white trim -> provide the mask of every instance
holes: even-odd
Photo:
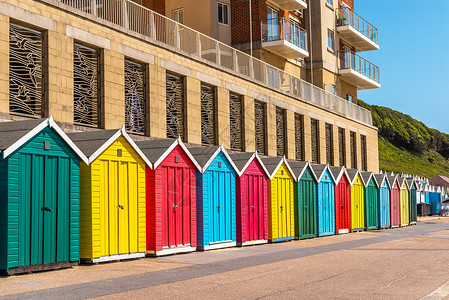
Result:
[[[153,169],[155,170],[167,157],[174,149],[179,143],[177,138],[164,152],[153,164]]]
[[[256,153],[255,151],[247,161],[243,167],[242,168],[240,172],[239,170],[239,173],[238,174],[240,178],[251,163],[255,157]]]
[[[210,245],[204,246],[203,249],[204,251],[217,249],[226,248],[234,247],[236,246],[236,242],[217,242],[215,243],[210,243]]]
[[[370,176],[369,176],[367,181],[365,183],[364,181],[365,188],[367,187],[372,177],[373,179],[374,175],[374,173],[373,172],[369,172],[370,174]],[[376,180],[375,181],[375,177],[374,179],[375,183],[377,186],[378,188],[379,186]],[[362,182],[363,180],[364,182],[363,177],[361,174],[362,180]]]
[[[219,148],[221,149],[225,156],[229,161],[231,165],[236,173],[237,174],[239,174],[239,171],[237,167],[230,156],[229,155],[223,145],[222,143]]]
[[[180,245],[182,246],[166,247],[165,247],[161,250],[151,251],[147,251],[147,254],[157,256],[171,255],[181,253],[195,252],[196,251],[196,247],[186,246]]]
[[[7,157],[14,152],[29,140],[37,134],[47,127],[54,129],[56,132],[70,147],[79,157],[82,161],[88,164],[88,160],[86,156],[82,152],[73,142],[63,131],[53,120],[52,115],[48,118],[44,119],[41,123],[31,130],[24,136],[18,140],[9,147],[3,151],[3,158]]]
[[[120,254],[116,255],[104,256],[98,258],[94,258],[92,261],[92,263],[98,263],[112,261],[128,259],[132,259],[141,258],[145,257],[145,252],[140,252],[138,253]]]
[[[294,172],[292,170],[289,164],[288,163],[287,159],[286,158],[284,154],[283,159],[283,160],[286,166],[289,171],[290,174],[293,179],[295,178]]]
[[[29,140],[45,128],[49,126],[49,119],[44,119],[41,123],[31,130],[25,135],[15,142],[13,144],[3,151],[3,157],[4,159],[14,152]]]
[[[361,177],[360,172],[357,168],[356,172],[357,170],[356,174],[355,174],[353,179],[352,180],[349,176],[348,178],[352,187],[353,183],[354,185],[355,179],[358,177],[356,176],[360,176],[361,179],[363,184],[364,184],[362,176]]]
[[[261,239],[263,240],[255,240],[247,241],[243,243],[239,243],[236,245],[241,246],[250,246],[254,245],[267,244],[268,242],[268,240]]]
[[[221,150],[219,146],[217,149],[212,155],[203,168],[201,168],[200,172],[203,174],[207,169],[211,163],[212,163],[215,158],[220,152]]]
[[[302,176],[303,176],[304,173],[307,168],[308,167],[312,174],[314,178],[317,183],[319,182],[317,177],[311,165],[310,161],[307,161],[305,166],[304,166],[302,170],[298,176],[297,181],[300,181]]]
[[[93,162],[114,142],[121,136],[123,136],[147,165],[151,168],[152,168],[152,164],[130,137],[126,132],[125,128],[123,125],[121,128],[98,149],[89,157],[89,165]]]
[[[182,149],[183,149],[190,159],[197,169],[197,170],[201,172],[201,167],[197,161],[196,161],[194,157],[190,152],[183,142],[182,141],[180,137],[178,137],[178,143]]]
[[[255,157],[262,167],[264,171],[267,176],[268,177],[269,177],[269,173],[264,164],[262,160],[258,154],[257,150],[256,149],[255,156]]]
[[[329,174],[330,173],[332,180],[333,178],[334,184],[336,183],[332,173],[329,168],[329,164],[326,164],[325,167],[322,172],[320,176],[317,180],[317,182],[318,184],[321,180],[323,176],[326,172],[327,169]],[[313,171],[313,168],[312,169]]]
[[[49,118],[49,127],[54,129],[61,137],[72,149],[81,159],[81,160],[87,164],[88,164],[88,159],[76,145],[65,133],[57,124],[53,119],[51,115]]]
[[[214,153],[210,158],[203,168],[202,167],[201,173],[203,173],[207,170],[210,165],[218,155],[221,151],[223,153],[229,162],[236,173],[237,174],[239,174],[239,170],[238,169],[235,165],[231,158],[223,146],[224,145],[220,145]]]
[[[274,176],[284,161],[284,159],[282,158],[278,158],[280,159],[278,164],[272,173],[270,174],[269,179],[272,180]]]
[[[346,31],[348,30],[355,34],[360,38],[369,43],[374,49],[369,49],[372,50],[379,50],[380,48],[380,46],[361,33],[352,26],[350,25],[345,25],[341,26],[337,26],[337,32],[342,31]],[[370,51],[365,49],[368,47],[363,47],[359,46],[359,44],[361,43],[357,43],[356,46],[356,50],[357,48],[359,52],[364,51]],[[347,38],[343,38],[346,40],[347,40]]]

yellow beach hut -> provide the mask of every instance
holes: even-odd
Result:
[[[94,263],[108,261],[144,257],[146,250],[146,210],[145,187],[145,165],[151,166],[151,164],[127,134],[123,126],[120,130],[110,130],[81,132],[68,134],[70,138],[88,158],[88,164],[81,163],[80,206],[80,256],[82,261]]]
[[[352,232],[363,231],[365,227],[365,188],[363,179],[358,170],[354,169],[348,169],[347,172],[351,185],[351,228]]]
[[[295,234],[294,183],[293,173],[284,157],[261,157],[263,163],[269,174],[268,187],[268,231],[269,235],[268,237],[270,242],[280,242],[294,239]]]
[[[400,189],[400,227],[404,227],[409,225],[410,212],[409,214],[409,188],[407,184],[406,179],[403,177],[398,177],[398,181]]]

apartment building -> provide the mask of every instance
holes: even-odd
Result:
[[[269,12],[267,2],[253,1],[253,46],[246,40],[243,27],[240,36],[233,32],[235,25],[244,22],[235,20],[234,4],[240,1],[203,1],[147,0],[138,1],[122,0],[21,0],[0,0],[0,121],[51,116],[67,131],[114,129],[122,126],[137,139],[181,137],[185,143],[208,145],[221,145],[236,151],[257,151],[261,154],[357,168],[378,171],[377,129],[372,125],[371,114],[354,103],[347,101],[339,89],[343,82],[349,84],[341,69],[332,69],[312,46],[314,34],[307,33],[308,16],[315,12],[313,5],[302,1],[281,1],[269,5],[279,10]],[[344,39],[357,52],[364,46]],[[337,93],[326,91],[328,81],[336,86]],[[312,84],[312,68],[314,83],[322,76],[322,84]],[[201,15],[190,15],[189,10],[201,11]],[[337,25],[336,4],[333,20]],[[340,32],[336,27],[336,42]],[[327,72],[335,76],[329,80]],[[360,87],[353,81],[352,86]]]

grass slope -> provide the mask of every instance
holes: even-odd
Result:
[[[379,135],[379,161],[380,169],[392,172],[401,172],[431,178],[437,175],[442,175],[449,176],[449,161],[442,157],[438,152],[431,150],[423,154],[408,151],[397,147],[384,138]]]

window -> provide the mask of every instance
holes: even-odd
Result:
[[[125,127],[128,132],[141,134],[145,133],[145,101],[146,97],[145,84],[145,65],[139,64],[125,59],[125,67],[124,72],[125,78]]]
[[[346,164],[346,153],[345,134],[345,129],[343,128],[338,128],[338,132],[339,150],[339,165],[341,166],[345,166]]]
[[[269,85],[273,87],[278,87],[278,74],[277,70],[273,69],[268,67],[268,73]]]
[[[277,156],[284,156],[285,154],[285,113],[284,109],[276,108],[276,138],[277,152]]]
[[[181,139],[185,139],[184,132],[184,79],[183,77],[167,73],[166,76],[166,132],[167,138],[176,138],[181,137]]]
[[[223,3],[218,3],[218,23],[220,24],[229,25],[228,10],[228,5]]]
[[[258,102],[254,102],[255,114],[255,143],[256,149],[259,153],[260,154],[266,154],[265,147],[265,105],[262,103]]]
[[[27,116],[38,117],[42,117],[43,83],[43,78],[42,74],[43,68],[43,33],[10,23],[9,40],[9,110],[11,114],[15,114]]]
[[[243,151],[243,143],[242,132],[243,134],[242,125],[242,96],[230,93],[230,149],[235,150]]]
[[[296,160],[304,160],[303,142],[304,140],[304,125],[303,127],[304,117],[301,115],[295,114],[295,119],[294,117],[295,125],[295,148]]]
[[[367,159],[366,136],[362,135],[361,136],[361,146],[360,144],[361,150],[361,162],[362,166],[361,167],[363,171],[367,171]]]
[[[278,18],[278,11],[275,9],[269,6],[267,6],[267,41],[274,41],[279,39],[280,28]]]
[[[80,125],[96,127],[99,127],[99,84],[98,80],[99,76],[99,51],[97,50],[74,43],[74,123]]]
[[[348,102],[353,102],[353,97],[351,95],[347,94],[346,96],[346,100],[350,101]]]
[[[333,129],[331,124],[325,124],[325,129],[326,149],[326,163],[327,163],[332,166],[334,165],[333,152]]]
[[[326,0],[326,3],[331,6],[333,7],[333,0]]]
[[[319,155],[319,150],[320,152],[319,145],[319,124],[318,120],[314,119],[311,119],[311,141],[312,163],[319,163],[320,158]]]
[[[183,15],[183,8],[179,8],[172,11],[172,19],[177,22],[181,24],[184,24]]]
[[[332,30],[328,29],[328,49],[334,51],[335,51],[334,42],[334,32]]]
[[[356,133],[351,131],[350,134],[350,145],[351,167],[352,169],[356,169],[357,167],[357,154],[356,137]]]
[[[203,145],[215,145],[215,88],[207,85],[202,84],[201,87],[201,139]]]

